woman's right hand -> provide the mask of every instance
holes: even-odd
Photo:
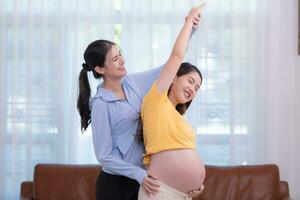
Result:
[[[148,170],[148,176],[146,176],[143,180],[141,184],[141,186],[145,194],[149,197],[152,195],[154,195],[158,193],[159,192],[159,188],[160,186],[157,180],[157,177],[153,176]]]

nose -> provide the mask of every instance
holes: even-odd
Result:
[[[189,92],[191,95],[193,97],[195,93],[195,90],[194,89],[190,87],[188,90],[189,90]]]
[[[125,60],[123,56],[120,56],[119,59],[120,64],[124,64],[125,62]]]

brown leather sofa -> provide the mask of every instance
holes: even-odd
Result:
[[[279,168],[275,165],[256,165],[254,166],[229,166],[225,167],[217,166],[206,166],[206,178],[204,183],[205,188],[201,195],[193,199],[195,200],[289,200],[289,191],[287,182],[280,181],[279,174]],[[94,191],[96,178],[101,169],[99,165],[73,165],[51,164],[37,164],[34,170],[34,174],[33,181],[26,181],[21,183],[21,187],[20,198],[24,200],[32,199],[37,200],[95,200],[95,195]]]

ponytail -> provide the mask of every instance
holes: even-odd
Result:
[[[88,79],[87,73],[92,71],[94,78],[98,79],[102,78],[103,75],[96,72],[95,67],[97,66],[102,67],[104,66],[106,54],[107,54],[114,44],[113,42],[105,40],[96,40],[88,45],[84,53],[84,58],[86,63],[82,63],[82,69],[79,75],[79,93],[77,101],[77,109],[80,115],[81,119],[81,132],[85,131],[91,122],[91,111],[89,105],[90,100],[91,96],[91,91]]]
[[[87,72],[85,69],[82,69],[79,76],[79,93],[77,103],[77,109],[81,117],[81,130],[82,132],[86,130],[91,121],[91,112],[89,107],[89,103],[91,94],[91,91],[88,79]]]

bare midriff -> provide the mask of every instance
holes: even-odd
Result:
[[[204,165],[195,149],[179,149],[177,150],[170,150],[164,151],[151,155],[151,160],[149,165],[148,170],[154,175],[162,182],[182,192],[187,193],[194,190],[198,190],[201,186],[204,180],[205,176],[205,170]]]

